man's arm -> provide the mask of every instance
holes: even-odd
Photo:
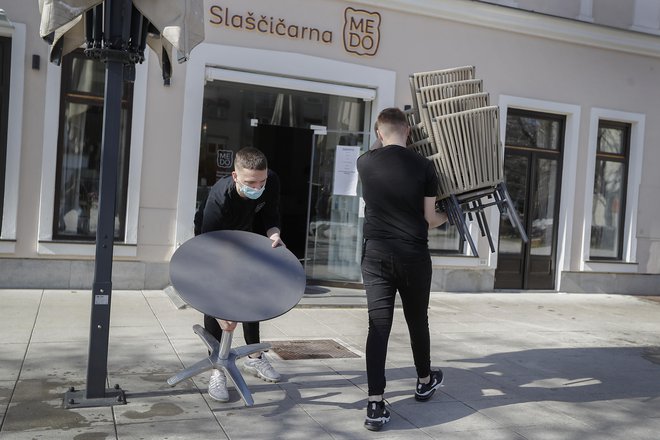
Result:
[[[436,211],[435,207],[436,197],[424,197],[424,216],[429,226],[429,229],[433,229],[438,227],[445,223],[448,219],[446,213]]]
[[[234,321],[230,321],[218,319],[217,320],[220,326],[223,331],[231,332],[234,331],[237,326],[238,322]]]

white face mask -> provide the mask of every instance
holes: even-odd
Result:
[[[243,184],[237,181],[238,187],[239,185],[239,190],[248,198],[254,200],[258,199],[263,193],[265,189],[265,184],[259,189],[255,189],[246,185]]]

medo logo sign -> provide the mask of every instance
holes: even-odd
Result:
[[[348,52],[363,56],[372,56],[376,54],[379,46],[381,17],[379,13],[375,12],[374,13],[358,9],[349,8],[345,9],[344,18],[345,16],[343,37],[345,50]]]

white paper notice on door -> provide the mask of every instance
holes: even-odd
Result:
[[[360,152],[360,146],[346,146],[338,145],[336,148],[334,175],[333,194],[338,195],[357,196],[357,192],[358,176],[356,162]]]

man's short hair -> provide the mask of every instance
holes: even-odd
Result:
[[[381,127],[386,126],[392,127],[393,129],[404,130],[408,128],[409,126],[407,118],[404,112],[398,108],[394,107],[390,107],[385,109],[380,112],[377,118],[375,125],[375,129],[377,130]]]
[[[234,169],[261,170],[266,170],[268,167],[267,159],[261,151],[253,147],[246,147],[241,149],[236,153],[234,165]]]

